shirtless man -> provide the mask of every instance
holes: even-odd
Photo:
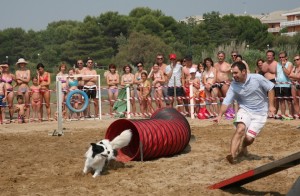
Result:
[[[271,82],[275,83],[276,81],[275,82],[276,73],[277,61],[275,61],[275,52],[272,50],[268,50],[266,53],[266,57],[267,59],[263,64],[261,68],[261,70],[264,74],[264,77],[271,81]]]
[[[225,54],[223,51],[219,51],[217,54],[218,60],[214,65],[217,71],[216,82],[218,83],[218,87],[220,90],[221,96],[224,97],[225,97],[230,85],[231,77],[231,66],[229,63],[225,62]]]
[[[97,89],[97,76],[96,78],[97,73],[96,70],[93,69],[93,61],[90,57],[87,62],[87,66],[85,70],[83,71],[83,75],[96,75],[94,76],[87,76],[82,78],[83,82],[84,80],[84,85],[83,89],[87,94],[89,99],[93,99],[94,103],[95,117],[98,117],[99,111],[98,97],[97,94],[99,93],[96,91],[100,89]],[[85,111],[85,115],[86,117],[90,117],[90,108],[88,105],[88,107]]]
[[[186,98],[187,97],[189,97],[189,83],[191,75],[190,74],[190,70],[191,68],[195,68],[197,71],[197,65],[192,63],[192,57],[191,55],[187,55],[186,57],[185,55],[184,61],[185,65],[182,69],[182,83],[184,90]],[[189,104],[187,99],[183,99],[185,105]],[[189,112],[189,110],[188,106],[185,106],[186,113],[187,112]]]
[[[168,77],[166,73],[165,75],[167,64],[164,63],[164,59],[163,54],[159,54],[161,53],[157,54],[156,59],[156,65],[157,63],[159,67],[162,72],[163,74],[164,72],[165,82],[164,84],[168,84]],[[164,86],[163,89],[163,96],[165,100],[166,105],[168,106],[170,105],[170,101],[167,98],[167,94],[168,88],[163,85]],[[152,69],[151,70],[152,72]]]
[[[267,59],[263,64],[261,68],[262,73],[263,73],[265,78],[274,83],[276,83],[275,77],[276,79],[277,66],[278,62],[275,59],[275,52],[272,50],[267,50],[266,55],[266,59]],[[276,107],[278,104],[276,98],[273,99],[275,99],[274,101]],[[275,113],[276,116],[277,112],[277,110]]]
[[[86,69],[86,67],[84,67],[84,65],[83,60],[79,59],[77,62],[78,69],[77,67],[75,70],[76,74],[81,75],[83,74]],[[81,77],[79,78],[78,79],[78,89],[81,90],[83,89],[84,83],[84,82]]]

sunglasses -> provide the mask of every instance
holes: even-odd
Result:
[[[162,60],[164,58],[157,58],[157,60]]]
[[[141,67],[144,66],[140,64],[138,65],[137,66],[137,67]]]
[[[287,57],[279,57],[279,59],[283,59]]]
[[[236,57],[238,55],[231,55],[232,57]]]
[[[294,62],[299,61],[300,59],[294,59]]]

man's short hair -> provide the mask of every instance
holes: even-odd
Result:
[[[267,50],[266,54],[270,52],[271,53],[272,53],[275,58],[275,51],[273,50]]]
[[[247,70],[246,65],[241,61],[236,61],[238,62],[234,62],[231,66],[231,68],[238,67],[238,68],[240,71]]]
[[[217,55],[222,54],[225,56],[225,52],[223,51],[218,51]]]
[[[187,55],[183,58],[187,61],[192,61],[193,57],[192,59],[192,55]]]

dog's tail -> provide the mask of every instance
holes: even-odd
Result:
[[[128,129],[124,131],[119,135],[113,139],[110,143],[113,149],[119,149],[124,147],[128,145],[132,137],[132,131],[129,129]]]

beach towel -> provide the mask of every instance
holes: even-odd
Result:
[[[124,118],[125,117],[125,113],[127,110],[127,103],[125,99],[126,99],[126,88],[123,88],[119,90],[118,97],[118,101],[115,102],[113,106],[113,111],[117,113],[113,116],[120,118]]]

